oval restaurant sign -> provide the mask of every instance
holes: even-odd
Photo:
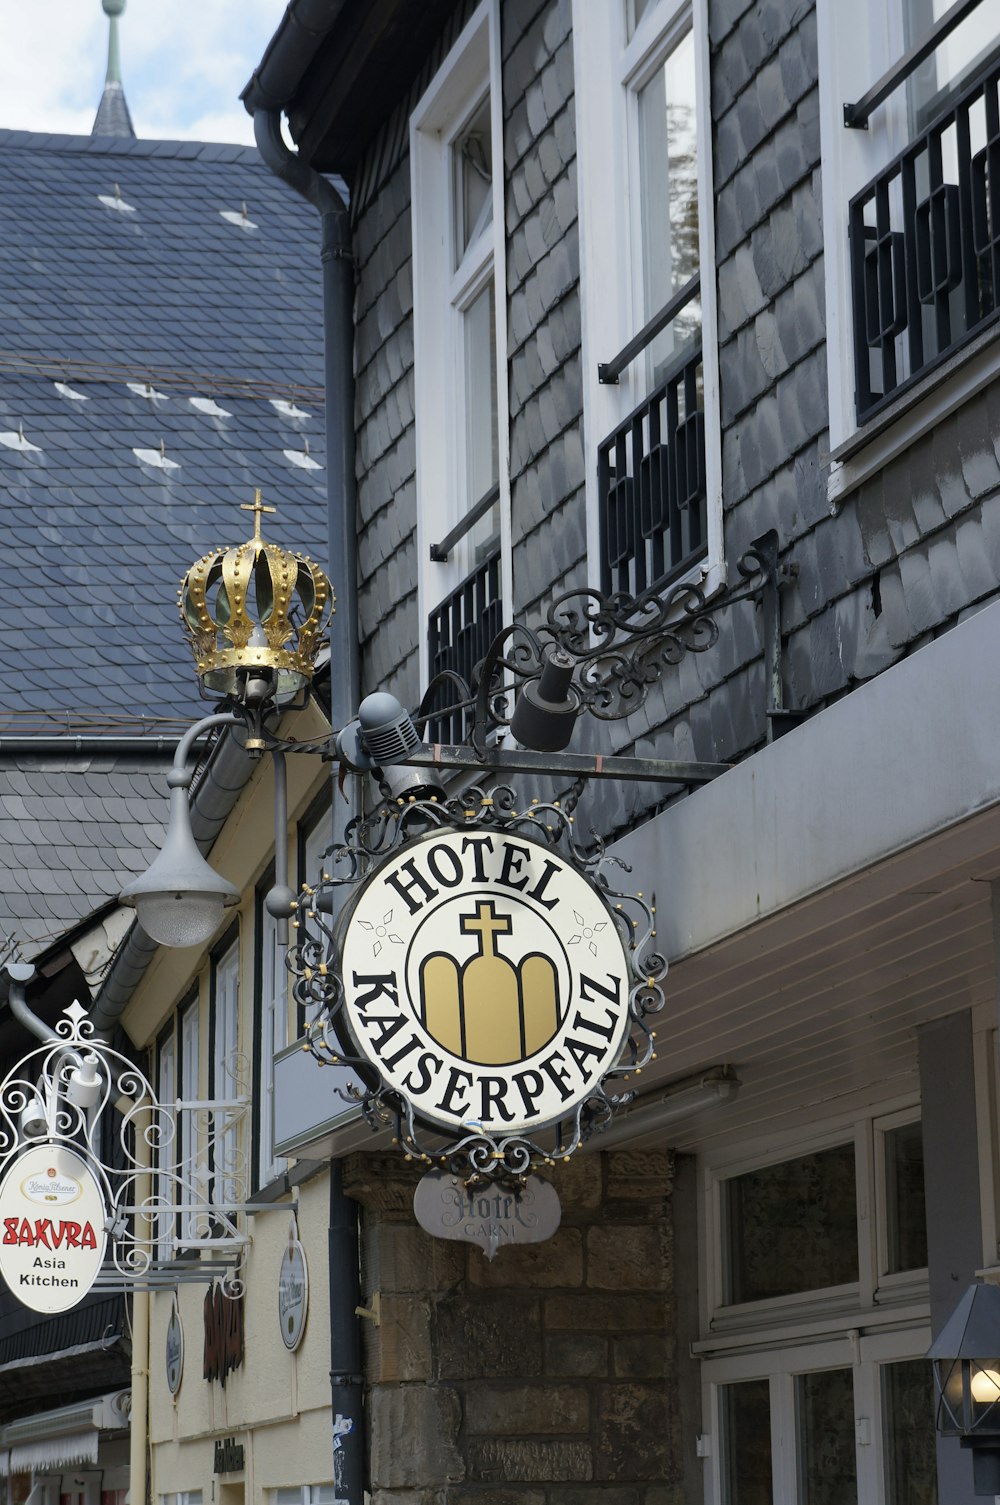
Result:
[[[93,1284],[105,1258],[107,1209],[98,1182],[85,1161],[66,1146],[48,1144],[29,1149],[12,1163],[0,1184],[0,1273],[18,1301],[36,1311],[51,1313],[67,1310],[82,1300]]]
[[[564,1117],[586,1098],[618,1059],[627,1027],[631,969],[620,933],[601,891],[551,848],[519,836],[461,830],[422,837],[395,852],[367,880],[346,920],[342,950],[345,1019],[357,1050],[425,1121],[444,1128],[524,1135]]]

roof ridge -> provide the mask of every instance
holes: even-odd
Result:
[[[6,148],[74,152],[106,156],[137,157],[162,156],[225,162],[241,161],[264,165],[256,147],[217,142],[86,135],[27,131],[0,127],[0,149]]]

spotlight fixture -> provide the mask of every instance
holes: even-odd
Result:
[[[558,648],[549,652],[544,659],[540,676],[525,683],[518,697],[510,725],[511,733],[522,746],[541,752],[556,752],[564,750],[569,744],[581,706],[579,697],[572,687],[574,663],[569,654]]]

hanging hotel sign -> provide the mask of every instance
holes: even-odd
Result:
[[[346,850],[354,869],[348,878],[325,878],[299,900],[298,944],[290,956],[297,998],[312,1020],[307,1045],[320,1061],[351,1066],[365,1086],[353,1094],[375,1128],[395,1122],[398,1141],[407,1157],[474,1180],[523,1185],[529,1172],[570,1154],[633,1093],[611,1089],[652,1057],[652,1034],[645,1020],[662,1006],[665,962],[654,950],[654,907],[610,886],[621,864],[576,845],[570,816],[556,805],[537,805],[518,815],[510,789],[471,790],[447,801],[413,801],[376,813]],[[341,882],[356,885],[348,905],[339,906],[334,893]],[[335,927],[325,916],[338,908],[343,912]]]
[[[358,894],[343,940],[344,1019],[354,1045],[390,1088],[408,1100],[419,1118],[453,1132],[474,1124],[493,1134],[527,1134],[566,1115],[588,1097],[618,1058],[627,1025],[630,979],[627,953],[602,894],[566,861],[536,842],[485,834],[441,833],[410,844],[383,864]]]
[[[78,1154],[64,1145],[47,1144],[26,1150],[11,1163],[0,1184],[0,1274],[21,1304],[43,1313],[60,1313],[78,1304],[90,1290],[102,1266],[107,1241],[105,1200],[93,1171]]]
[[[299,1240],[297,1222],[293,1216],[289,1228],[289,1239],[282,1256],[278,1280],[278,1317],[283,1344],[290,1351],[295,1351],[301,1343],[304,1334],[309,1300],[308,1270],[304,1248]]]

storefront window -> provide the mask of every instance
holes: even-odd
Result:
[[[934,1421],[935,1408],[931,1367],[926,1360],[916,1359],[884,1365],[882,1369],[883,1399],[883,1421],[887,1477],[886,1484],[888,1505],[937,1505],[936,1460]]]
[[[853,1377],[851,1368],[805,1373],[798,1377],[798,1425],[800,1437],[800,1477],[799,1498],[801,1505],[857,1505],[858,1498],[855,1438]]]
[[[772,1466],[769,1381],[765,1378],[723,1386],[721,1393],[725,1448],[725,1505],[772,1505]]]
[[[726,1303],[740,1303],[773,1298],[857,1282],[859,1276],[854,1145],[850,1143],[757,1169],[724,1182],[728,1261]]]
[[[927,1266],[927,1235],[925,1211],[923,1146],[921,1124],[917,1121],[886,1130],[883,1136],[886,1194],[886,1250],[888,1274],[920,1269]]]

